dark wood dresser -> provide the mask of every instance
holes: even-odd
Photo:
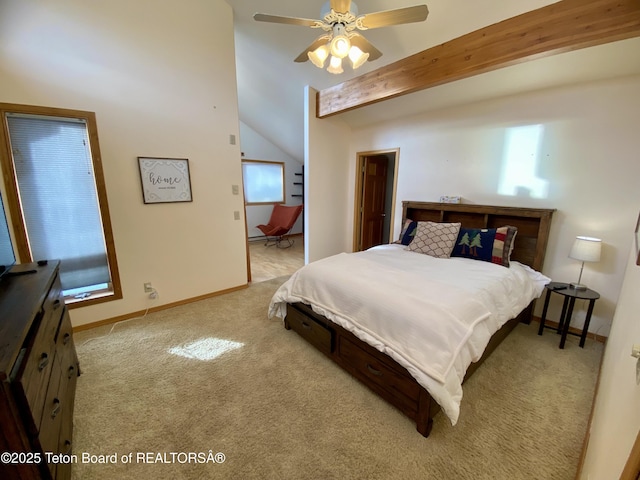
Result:
[[[73,340],[71,323],[62,295],[59,277],[59,262],[49,262],[45,265],[27,264],[16,265],[11,271],[12,275],[0,278],[0,456],[0,479],[71,478],[71,463],[55,463],[66,455],[71,454],[72,444],[73,408],[79,365]]]

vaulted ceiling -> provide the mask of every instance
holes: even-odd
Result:
[[[324,1],[274,0],[227,0],[234,10],[234,20],[240,120],[292,157],[303,160],[303,138],[304,86],[309,85],[318,90],[327,88],[476,30],[555,2],[547,0],[522,0],[514,3],[501,0],[435,0],[421,1],[361,0],[357,2],[360,15],[426,3],[429,9],[429,16],[425,22],[387,27],[360,32],[384,54],[376,61],[367,63],[355,71],[345,66],[344,74],[334,75],[318,68],[310,62],[294,63],[294,59],[322,32],[308,27],[257,22],[252,19],[255,12],[284,16],[317,19]],[[394,117],[544,88],[626,75],[640,74],[640,40],[635,38],[531,61],[450,83],[342,114],[342,118],[353,126],[360,126]]]

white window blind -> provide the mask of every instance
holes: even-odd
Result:
[[[95,179],[85,120],[34,115],[9,115],[7,118],[21,204],[30,248],[34,260],[48,259],[61,261],[60,278],[63,290],[82,289],[91,289],[111,282],[101,218],[97,197]]]
[[[245,201],[247,204],[274,203],[281,203],[285,201],[284,194],[284,163],[280,162],[275,162],[257,161],[242,161]]]

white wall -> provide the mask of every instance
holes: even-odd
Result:
[[[600,263],[585,265],[582,281],[603,296],[597,301],[589,330],[607,336],[622,283],[631,238],[629,234],[637,219],[640,196],[637,180],[640,176],[638,121],[640,106],[640,76],[607,81],[547,90],[442,110],[353,130],[349,157],[349,171],[354,169],[356,152],[400,148],[395,230],[397,236],[400,228],[402,200],[438,201],[440,195],[460,195],[469,203],[558,209],[553,218],[550,240],[543,272],[557,281],[577,281],[580,263],[567,257],[576,234],[603,238],[603,253]],[[505,140],[509,129],[527,125],[541,125],[543,129],[534,174],[543,188],[540,198],[535,198],[523,188],[514,196],[500,195],[498,191],[506,149]],[[577,302],[573,326],[582,327],[587,305]],[[562,300],[554,297],[548,318],[557,320]],[[352,211],[354,182],[350,180],[347,211]],[[352,229],[346,233],[351,239]]]
[[[606,480],[612,478],[619,478],[640,429],[640,387],[636,382],[636,359],[631,356],[632,344],[640,344],[640,323],[637,318],[640,307],[640,298],[637,293],[640,286],[640,266],[636,265],[637,254],[635,245],[631,248],[622,290],[607,343],[600,375],[600,385],[595,403],[589,441],[581,476],[585,480]]]
[[[229,134],[239,135],[231,8],[223,0],[188,0],[184,2],[159,2],[152,0],[87,2],[82,0],[29,0],[0,2],[0,102],[71,108],[96,112],[106,185],[124,298],[95,306],[71,310],[71,319],[76,326],[247,284],[244,216],[234,221],[234,211],[244,212],[242,195],[232,196],[232,185],[242,185],[239,145],[230,145]],[[193,203],[143,204],[136,156],[189,158],[193,198]],[[159,300],[150,303],[143,291],[143,282],[151,282],[159,292]]]
[[[302,181],[301,176],[295,174],[302,173],[303,161],[291,157],[240,120],[240,142],[243,159],[285,162],[285,205],[298,205],[303,203],[303,197],[292,197],[292,194],[303,194],[303,186],[294,185],[294,182]],[[255,227],[260,224],[267,224],[273,209],[273,205],[246,206],[247,229],[249,238],[256,237],[263,237],[263,233]],[[296,222],[290,232],[292,234],[302,233],[303,227],[303,216],[301,215]]]
[[[585,480],[606,480],[619,478],[640,428],[640,387],[636,382],[636,360],[630,355],[633,344],[640,344],[640,322],[637,315],[640,310],[640,297],[638,293],[640,286],[640,266],[636,265],[637,254],[635,244],[630,250],[624,282],[604,355],[598,392],[595,404],[588,445],[581,476]]]
[[[305,243],[305,263],[311,262],[338,253],[351,251],[351,239],[347,233],[352,216],[353,202],[348,196],[350,182],[349,173],[350,166],[348,161],[350,129],[340,118],[316,119],[316,90],[310,87],[305,87],[305,193],[306,203],[304,215],[306,228]]]

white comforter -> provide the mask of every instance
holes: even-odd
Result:
[[[490,338],[505,322],[514,317],[534,299],[538,297],[550,279],[526,266],[512,260],[510,268],[480,261],[461,258],[440,259],[406,250],[403,246],[394,244],[375,247],[364,252],[340,254],[314,262],[300,269],[276,291],[270,303],[269,317],[285,317],[287,303],[301,302],[311,305],[313,310],[343,327],[405,367],[440,405],[453,424],[457,422],[462,394],[462,381],[469,365],[480,358]]]

